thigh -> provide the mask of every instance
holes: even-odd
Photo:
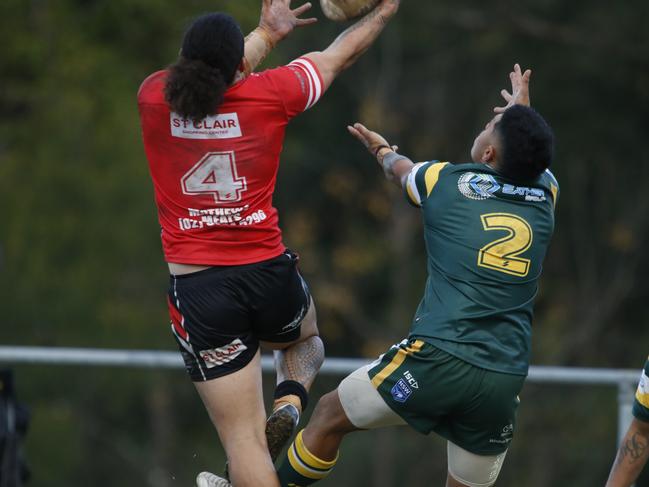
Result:
[[[205,381],[230,374],[246,366],[258,351],[259,343],[252,329],[250,313],[241,284],[240,270],[235,267],[231,268],[214,268],[192,274],[171,278],[168,294],[168,304],[173,334],[178,344],[188,372],[193,381]]]
[[[358,429],[371,429],[389,426],[405,425],[406,423],[395,411],[388,406],[372,384],[368,374],[369,365],[358,369],[343,380],[338,387],[338,395],[345,414],[349,420]]]
[[[300,340],[302,325],[308,315],[315,325],[315,308],[313,307],[308,285],[299,272],[297,255],[288,251],[247,275],[247,284],[253,310],[252,323],[254,332],[260,341],[281,344],[286,344]]]
[[[447,481],[447,487],[487,487],[491,486],[496,482],[503,464],[506,455],[506,451],[495,455],[478,455],[470,452],[449,441],[447,445],[448,469],[449,478]]]
[[[482,371],[482,380],[472,389],[471,400],[465,403],[450,420],[444,424],[444,436],[451,441],[464,449],[480,455],[497,455],[507,450],[513,438],[516,425],[516,414],[520,401],[518,396],[526,377],[477,369]]]
[[[271,487],[279,486],[273,464],[268,453],[265,432],[265,424],[266,416],[263,402],[260,354],[257,352],[251,361],[244,367],[228,375],[202,382],[196,382],[195,386],[217,431],[228,458],[231,479],[238,485],[262,485]]]
[[[369,375],[372,383],[388,406],[395,411],[412,427],[423,434],[427,434],[436,428],[445,417],[453,413],[458,404],[462,403],[467,388],[465,384],[473,379],[466,376],[466,371],[458,359],[421,340],[411,338],[395,345],[370,366]]]
[[[228,443],[236,442],[236,435],[249,436],[255,432],[264,431],[265,417],[262,388],[262,377],[260,363],[260,354],[256,353],[252,360],[244,367],[233,373],[212,380],[194,383],[196,388],[226,448]]]

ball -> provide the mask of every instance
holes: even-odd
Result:
[[[320,0],[321,7],[324,14],[328,19],[339,22],[351,20],[357,18],[366,14],[376,7],[380,0]]]

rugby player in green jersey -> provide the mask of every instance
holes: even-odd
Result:
[[[639,476],[649,457],[649,358],[645,365],[636,393],[633,409],[634,418],[631,423],[619,449],[608,480],[606,487],[630,487]]]
[[[327,476],[337,462],[339,445],[347,432],[406,424],[425,435],[433,431],[448,440],[448,487],[483,487],[495,484],[514,431],[519,392],[528,372],[533,305],[544,258],[553,230],[558,184],[548,169],[553,155],[553,133],[548,125],[529,103],[530,70],[523,72],[517,64],[511,74],[512,92],[502,91],[507,106],[494,108],[495,116],[476,138],[471,153],[473,164],[415,163],[398,153],[382,136],[358,123],[348,129],[378,160],[387,178],[403,188],[410,203],[422,210],[428,274],[425,290],[406,339],[395,345],[373,363],[352,373],[332,392],[321,398],[307,427],[296,436],[278,473],[283,486],[307,486]]]

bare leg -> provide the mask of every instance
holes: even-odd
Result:
[[[275,469],[268,453],[265,431],[266,416],[263,402],[260,357],[259,351],[254,359],[244,368],[232,374],[205,382],[194,382],[195,386],[216,428],[227,455],[229,466],[229,474],[233,484],[238,487],[279,487]]]
[[[278,388],[275,393],[275,400],[273,406],[273,412],[267,422],[266,433],[270,455],[273,461],[277,458],[297,427],[306,396],[324,359],[324,346],[318,334],[315,307],[312,300],[311,305],[301,324],[301,332],[300,337],[296,342],[285,344],[279,344],[263,342],[262,345],[276,349],[274,354],[277,373],[277,380]],[[299,391],[299,385],[304,389]]]
[[[469,487],[464,484],[458,481],[452,477],[449,472],[447,476],[446,487]]]
[[[312,299],[310,307],[302,322],[300,338],[295,342],[288,344],[282,344],[262,342],[264,346],[275,349],[274,355],[277,374],[277,385],[289,379],[298,382],[308,391],[312,385],[315,378],[324,360],[324,346],[318,334],[316,310]],[[298,396],[291,395],[277,399],[274,409],[287,402],[294,404],[301,411],[302,407]]]
[[[303,438],[305,445],[312,454],[326,461],[330,461],[336,458],[341,443],[345,435],[351,432],[359,430],[349,421],[344,411],[339,398],[337,389],[322,397],[318,403],[310,420],[303,433]]]

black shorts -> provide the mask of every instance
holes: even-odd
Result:
[[[168,297],[172,331],[181,351],[188,373],[193,381],[203,381],[227,375],[243,368],[252,360],[258,350],[260,341],[284,343],[299,339],[301,323],[309,308],[311,299],[308,287],[297,268],[298,257],[289,250],[277,257],[257,263],[237,266],[214,267],[187,275],[171,276]]]

